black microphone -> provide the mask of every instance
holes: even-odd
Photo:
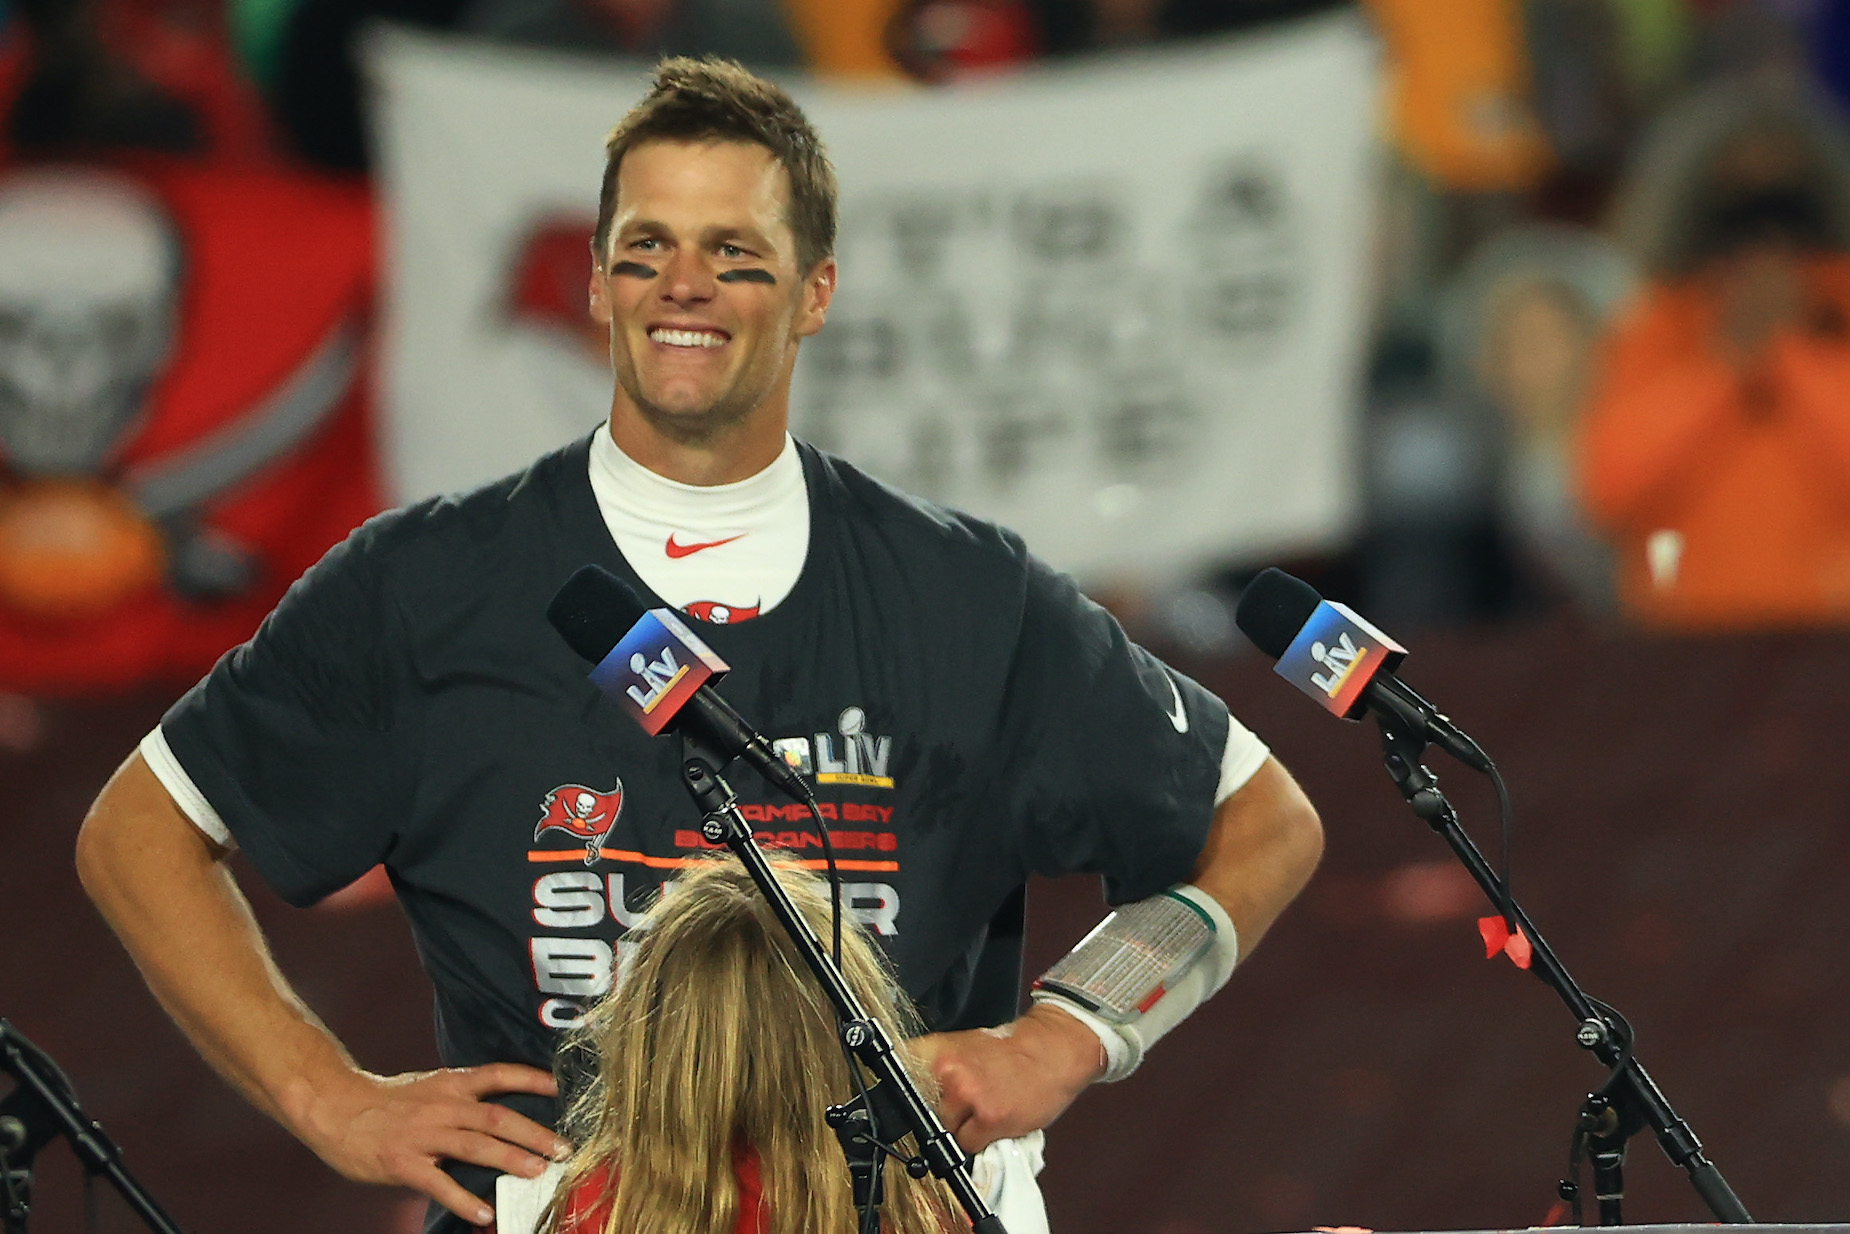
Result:
[[[1258,648],[1276,661],[1284,657],[1322,608],[1329,616],[1329,646],[1315,641],[1305,653],[1304,673],[1291,671],[1300,665],[1280,665],[1281,673],[1338,715],[1355,720],[1364,708],[1399,723],[1416,725],[1418,735],[1470,768],[1491,775],[1492,762],[1479,745],[1393,673],[1402,652],[1398,646],[1345,609],[1327,604],[1312,586],[1276,568],[1266,568],[1246,587],[1237,607],[1235,623]],[[1353,705],[1332,706],[1333,699],[1354,697]],[[1309,673],[1310,668],[1330,669],[1328,676]]]
[[[577,570],[555,595],[548,607],[547,618],[568,645],[580,656],[595,665],[602,665],[619,642],[643,620],[648,609],[632,587],[600,566],[586,565]],[[655,731],[681,730],[728,760],[741,758],[794,800],[807,804],[813,794],[798,772],[775,754],[768,741],[753,729],[710,685],[700,684]],[[691,632],[663,631],[676,647],[688,653],[683,659],[687,663],[712,654]],[[600,687],[616,698],[616,692],[600,683]]]

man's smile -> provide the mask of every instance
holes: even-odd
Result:
[[[714,329],[656,326],[647,331],[649,339],[658,345],[676,348],[718,348],[728,342],[730,337],[726,332]]]

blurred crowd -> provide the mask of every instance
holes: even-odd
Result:
[[[1302,563],[1315,580],[1395,625],[1493,620],[1547,613],[1673,630],[1833,624],[1850,611],[1850,0],[0,0],[0,689],[60,692],[193,674],[249,630],[295,574],[383,499],[367,438],[370,299],[375,285],[366,89],[357,45],[378,21],[645,62],[667,53],[721,53],[757,69],[856,82],[937,85],[1044,61],[1244,32],[1356,8],[1379,30],[1387,70],[1370,357],[1363,384],[1362,523],[1348,550]],[[1158,631],[1211,650],[1230,634],[1212,588],[1156,608]],[[123,632],[126,605],[144,634]]]
[[[1837,2],[1687,3],[1670,0],[1535,0],[1509,6],[1380,1],[1375,8],[1393,58],[1397,162],[1383,200],[1378,339],[1368,393],[1369,530],[1356,557],[1357,587],[1384,618],[1441,621],[1558,610],[1685,631],[1836,623],[1850,614],[1850,349],[1845,333],[1850,203],[1844,110],[1850,7]],[[1452,29],[1426,31],[1445,11]]]
[[[15,150],[138,148],[190,154],[269,151],[331,171],[364,172],[370,163],[359,45],[370,25],[384,22],[530,46],[653,62],[666,54],[721,55],[771,75],[800,73],[838,82],[942,82],[1046,59],[1088,54],[1136,44],[1228,33],[1347,5],[1344,0],[0,0],[0,105],[6,108],[6,136]]]

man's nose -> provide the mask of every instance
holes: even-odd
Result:
[[[712,299],[716,291],[715,273],[710,267],[704,254],[691,250],[683,249],[671,254],[663,271],[662,298],[678,304],[697,304]]]

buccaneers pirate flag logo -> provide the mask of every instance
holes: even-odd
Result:
[[[601,843],[611,830],[620,812],[623,799],[623,789],[619,779],[610,791],[599,791],[580,784],[566,784],[549,791],[543,799],[541,817],[535,829],[534,840],[539,840],[548,830],[563,830],[585,843],[585,864],[590,867],[599,859]]]

